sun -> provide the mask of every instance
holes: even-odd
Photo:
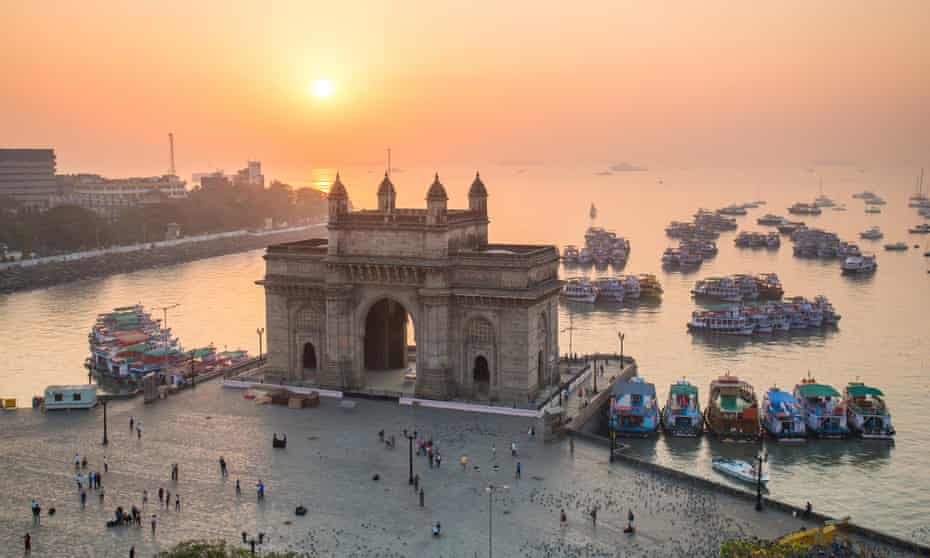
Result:
[[[334,87],[332,81],[325,79],[316,79],[312,85],[312,92],[313,96],[319,99],[325,99],[331,97],[334,92]]]

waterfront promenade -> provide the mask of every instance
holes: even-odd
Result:
[[[265,549],[292,549],[322,556],[488,556],[488,484],[509,487],[494,494],[493,550],[496,556],[715,556],[719,543],[728,537],[754,535],[770,538],[801,527],[803,522],[779,511],[754,512],[751,502],[619,464],[608,465],[604,448],[577,440],[573,454],[568,443],[543,444],[541,435],[530,437],[528,419],[398,406],[395,402],[360,400],[354,411],[344,411],[336,400],[323,400],[320,408],[297,410],[255,403],[242,398],[243,393],[211,382],[150,406],[140,400],[111,402],[108,411],[110,446],[101,447],[103,410],[45,414],[25,409],[0,415],[0,500],[0,539],[5,549],[20,549],[25,532],[33,535],[33,556],[127,556],[131,544],[142,557],[189,538],[239,540],[241,531],[267,533]],[[442,457],[441,467],[431,469],[425,457],[413,457],[425,498],[423,508],[408,483],[408,452],[402,429],[416,428],[434,440]],[[88,491],[87,509],[81,510],[72,461],[75,452],[88,457],[88,470],[101,471],[106,454],[110,471],[104,475],[105,500],[101,505],[97,491]],[[142,490],[148,490],[149,500],[143,511],[143,528],[104,526],[117,506],[142,505]],[[158,487],[180,496],[182,511],[158,509]],[[43,514],[41,527],[33,527],[28,504],[35,496],[45,510],[56,507],[55,516]],[[622,532],[629,508],[636,514],[637,533],[631,537]],[[128,428],[129,415],[140,417],[144,425],[141,441]],[[388,450],[377,438],[379,428],[396,437],[397,448]],[[287,450],[271,449],[273,432],[288,434]],[[260,479],[266,484],[265,502],[256,502],[255,483]],[[222,454],[229,465],[229,477],[221,479],[218,459]],[[179,481],[169,481],[170,464],[179,463]],[[429,528],[438,521],[442,523],[442,537],[432,538]],[[159,526],[153,538],[148,518],[157,512]],[[295,517],[293,509],[302,504],[309,509],[307,516]],[[599,508],[596,527],[587,514],[592,507]],[[560,527],[559,510],[566,509],[568,525]],[[517,441],[518,458],[510,457],[510,442]],[[516,461],[522,463],[522,478],[514,479]],[[458,463],[463,454],[470,460],[466,471]],[[236,478],[242,483],[242,497],[235,496]]]

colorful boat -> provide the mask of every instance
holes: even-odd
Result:
[[[762,424],[767,433],[779,442],[804,442],[807,436],[803,412],[796,398],[788,392],[772,387],[764,394],[762,412]]]
[[[794,396],[799,402],[803,411],[808,434],[812,437],[829,438],[844,438],[850,433],[847,425],[846,406],[840,394],[831,386],[817,383],[810,375],[795,387]]]
[[[882,391],[859,382],[850,382],[844,390],[844,400],[847,410],[847,418],[851,431],[862,438],[875,439],[893,440],[895,435],[890,413],[884,400],[884,395]]]
[[[659,412],[654,384],[648,383],[642,377],[636,376],[628,382],[619,382],[614,385],[609,404],[609,428],[619,436],[636,436],[647,437],[656,432],[659,425]]]
[[[637,277],[640,288],[640,296],[643,298],[661,298],[664,291],[656,276],[652,274],[639,274]]]
[[[757,439],[760,433],[758,401],[752,386],[748,383],[728,373],[711,382],[708,405],[704,412],[705,422],[709,431],[721,438],[728,439]]]
[[[703,419],[700,408],[698,394],[698,388],[686,380],[680,380],[671,385],[667,402],[662,411],[662,428],[668,435],[682,437],[697,437],[703,432]]]

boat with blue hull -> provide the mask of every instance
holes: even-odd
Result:
[[[630,436],[649,437],[657,431],[659,424],[659,412],[654,384],[646,382],[642,377],[634,377],[628,382],[619,382],[614,385],[610,399],[608,414],[610,430],[620,436]]]
[[[894,440],[895,430],[892,423],[891,416],[884,399],[884,393],[878,389],[859,382],[850,382],[844,390],[844,401],[846,405],[848,424],[852,433],[863,438],[871,439]]]
[[[804,442],[807,437],[807,430],[802,409],[797,399],[791,394],[772,386],[764,395],[762,413],[762,424],[767,434],[779,442],[787,443],[792,442]]]
[[[803,412],[807,430],[809,437],[830,438],[846,438],[850,432],[847,422],[846,407],[841,395],[832,386],[818,383],[810,375],[794,388],[794,396],[799,402]]]
[[[703,432],[703,417],[701,413],[698,395],[698,388],[686,380],[680,380],[671,385],[667,402],[662,411],[662,428],[668,435],[680,437],[697,437]]]

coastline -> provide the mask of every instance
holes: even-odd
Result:
[[[315,237],[326,223],[317,224],[265,232],[238,231],[170,242],[159,242],[129,247],[118,247],[108,250],[58,256],[34,263],[29,261],[0,267],[0,295],[48,287],[79,280],[131,272],[149,268],[171,265],[263,248],[275,243],[297,241]]]

